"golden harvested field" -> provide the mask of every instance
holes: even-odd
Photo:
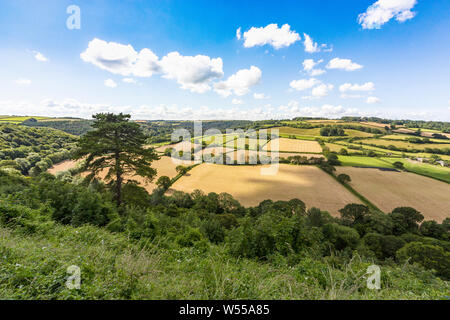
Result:
[[[327,211],[336,216],[339,210],[349,203],[361,203],[357,198],[331,177],[315,166],[298,166],[283,164],[279,164],[278,172],[274,175],[261,175],[261,168],[270,168],[270,165],[258,166],[227,166],[211,164],[201,164],[190,171],[188,176],[182,177],[173,185],[171,189],[189,192],[199,189],[205,192],[228,193],[232,195],[244,206],[254,206],[267,199],[278,200],[288,200],[297,198],[305,202],[308,208],[315,206]]]
[[[67,160],[56,164],[47,170],[47,172],[52,174],[54,175],[59,172],[64,171],[66,171],[70,169],[75,168],[76,164],[76,161],[72,160]]]
[[[273,147],[275,151],[278,143],[278,150],[281,151],[292,152],[315,153],[321,153],[322,149],[320,145],[317,141],[299,140],[295,139],[279,138],[280,139],[271,140],[268,144],[263,147],[264,150],[271,151]]]
[[[142,187],[144,187],[150,194],[156,187],[155,183],[160,176],[167,176],[170,178],[176,177],[177,173],[175,169],[177,165],[190,165],[194,163],[190,161],[183,161],[175,159],[173,160],[169,157],[164,156],[159,160],[152,162],[152,168],[157,169],[157,175],[151,183],[147,182],[141,177],[137,176],[131,177],[125,177],[126,179],[130,179],[138,181]],[[49,173],[53,174],[73,168],[76,166],[76,162],[72,160],[68,160],[60,163],[47,170]],[[103,178],[106,174],[106,170],[100,174],[100,178]],[[86,176],[86,173],[82,173],[82,176]]]
[[[346,136],[351,137],[370,137],[374,136],[374,134],[357,130],[349,129],[344,129]]]
[[[395,207],[407,206],[412,207],[419,211],[425,216],[425,220],[435,220],[441,223],[445,218],[450,217],[450,184],[412,173],[385,171],[369,168],[340,167],[336,167],[336,174],[347,173],[351,178],[350,185],[357,191],[382,210],[387,213],[392,211]]]
[[[348,152],[348,148],[345,146],[337,144],[329,143],[325,143],[325,146],[329,148],[331,152],[339,152],[342,148],[346,148]]]
[[[360,122],[361,125],[366,125],[374,127],[383,128],[386,126],[388,126],[388,127],[391,125],[387,124],[380,123],[374,122]]]
[[[165,145],[154,149],[158,152],[163,152],[168,148],[173,148],[177,150],[178,151],[190,151],[192,147],[201,148],[201,145],[196,144],[188,142],[189,141],[182,141],[184,142],[175,143],[177,144]]]
[[[276,127],[269,130],[278,130],[280,135],[281,134],[295,135],[310,136],[320,136],[320,128],[304,129],[300,128],[286,127]]]
[[[159,160],[153,162],[151,167],[157,170],[157,174],[154,178],[152,182],[147,182],[143,177],[137,176],[126,176],[125,179],[129,179],[134,180],[139,182],[141,187],[143,187],[150,193],[157,187],[155,183],[159,177],[163,176],[167,176],[170,178],[176,177],[177,173],[175,167],[182,164],[181,161],[176,159],[172,160],[172,158],[164,156]],[[106,174],[106,170],[100,174],[100,178],[103,178]]]

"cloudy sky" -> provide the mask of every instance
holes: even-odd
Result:
[[[450,121],[450,0],[387,0],[271,1],[189,1],[181,0],[129,1],[1,0],[0,8],[0,114],[90,117],[94,112],[130,112],[135,119],[265,119],[310,116],[340,117],[346,115]]]

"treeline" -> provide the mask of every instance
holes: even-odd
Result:
[[[77,119],[71,120],[57,120],[53,121],[51,120],[41,121],[37,121],[34,117],[23,122],[22,124],[26,126],[33,127],[52,128],[63,131],[70,134],[78,136],[85,134],[87,132],[92,130],[91,126],[93,122],[92,120]]]
[[[153,143],[170,142],[172,133],[176,130],[184,129],[188,131],[193,138],[194,136],[194,121],[175,121],[155,120],[151,121],[139,122],[142,129],[148,137],[148,143]],[[223,133],[225,133],[226,129],[236,129],[240,128],[245,129],[258,125],[255,122],[246,120],[222,120],[218,121],[212,120],[210,121],[202,121],[202,135],[209,129],[217,129]]]
[[[386,119],[375,117],[352,117],[348,116],[346,117],[342,117],[341,120],[359,122],[361,121],[366,122],[374,122],[389,125],[393,124],[394,125],[403,125],[408,128],[418,128],[436,130],[441,131],[445,133],[450,133],[450,122],[433,121],[413,120],[398,120]]]
[[[346,124],[344,125],[325,125],[316,126],[321,128],[320,131],[320,135],[323,136],[346,136],[344,128],[345,129],[350,129],[369,133],[378,134],[382,134],[387,132],[385,131],[377,128],[373,128],[365,126],[357,125],[352,125]]]
[[[412,153],[428,153],[444,155],[450,155],[450,148],[434,148],[426,147],[422,149],[410,148],[400,147],[393,145],[384,146],[365,142],[363,143],[355,141],[355,142],[360,144],[389,150],[396,151]]]
[[[0,168],[11,170],[16,170],[25,175],[31,174],[36,175],[47,170],[54,164],[70,158],[72,150],[75,148],[77,138],[73,136],[60,131],[47,128],[31,128],[24,126],[8,124],[0,124]]]

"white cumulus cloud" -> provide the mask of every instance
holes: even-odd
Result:
[[[160,65],[161,65],[164,75],[163,77],[170,79],[175,79],[180,84],[182,89],[187,89],[193,92],[203,93],[211,89],[209,82],[214,79],[221,78],[223,75],[223,63],[221,58],[212,58],[203,55],[191,56],[183,56],[176,52],[172,52],[161,59]]]
[[[358,16],[358,21],[364,29],[379,29],[384,24],[393,18],[395,18],[399,22],[403,22],[407,20],[412,19],[416,14],[416,12],[410,10],[417,4],[417,0],[378,0],[370,6],[368,8],[366,11]]]
[[[232,98],[232,104],[236,105],[240,105],[244,103],[244,102],[243,100],[234,98],[233,100]]]
[[[308,34],[304,33],[304,42],[305,52],[312,53],[319,52],[320,50],[320,49],[317,43],[316,44]]]
[[[270,97],[265,95],[264,93],[254,93],[253,95],[254,99],[259,100],[269,99]]]
[[[373,91],[375,90],[375,86],[373,82],[366,82],[366,83],[359,85],[360,84],[355,84],[347,83],[343,84],[339,87],[339,91],[341,92],[354,91]]]
[[[320,81],[314,78],[309,78],[311,79],[306,79],[294,80],[290,82],[290,87],[298,91],[301,91],[312,88],[314,86],[320,83]]]
[[[380,101],[380,99],[376,97],[371,96],[367,98],[366,103],[371,104],[379,103]]]
[[[248,48],[256,46],[262,46],[267,44],[272,46],[276,49],[279,49],[283,47],[287,47],[296,42],[300,40],[300,35],[294,31],[290,29],[290,25],[284,24],[280,29],[277,24],[270,24],[265,27],[258,27],[260,28],[253,27],[251,28],[243,34],[244,42],[244,47]]]
[[[234,74],[230,76],[227,80],[219,82],[214,84],[214,89],[220,96],[226,97],[234,93],[235,95],[240,96],[247,94],[250,90],[250,86],[251,87],[259,83],[261,79],[262,75],[261,70],[257,67],[251,65],[250,69],[242,69],[238,71]]]
[[[34,55],[34,58],[38,61],[43,62],[47,62],[48,60],[43,54],[37,51],[33,51]]]
[[[104,81],[104,85],[108,87],[113,88],[117,87],[117,83],[113,80],[111,79],[107,79]]]
[[[138,82],[133,78],[123,78],[122,80],[123,82],[128,83],[136,84]]]
[[[184,56],[177,52],[170,52],[160,60],[149,48],[142,49],[139,53],[130,45],[125,45],[113,42],[108,42],[96,38],[89,42],[88,48],[80,55],[83,60],[111,73],[129,77],[129,76],[140,77],[150,77],[154,74],[161,74],[164,78],[176,80],[180,84],[182,89],[186,89],[192,92],[203,93],[211,89],[210,82],[223,76],[223,63],[221,58],[211,58],[204,55],[188,56]]]
[[[239,41],[240,40],[242,35],[241,32],[241,27],[239,27],[236,31],[236,37]]]
[[[328,95],[329,91],[330,91],[335,87],[331,84],[321,84],[314,88],[313,88],[311,93],[313,98],[320,98],[324,97]]]
[[[363,66],[356,63],[349,59],[333,58],[335,59],[330,60],[327,66],[328,69],[339,69],[347,71],[354,71],[363,68]]]
[[[325,70],[321,69],[314,69],[315,66],[323,62],[323,60],[318,60],[317,62],[312,59],[305,59],[303,62],[303,69],[312,76],[318,76],[325,73]]]
[[[158,62],[158,58],[150,49],[144,48],[139,53],[130,45],[125,45],[114,42],[108,42],[95,38],[90,41],[86,50],[80,54],[82,60],[90,63],[102,69],[110,72],[114,74],[119,74],[125,76],[133,75],[139,77],[150,77],[151,75],[160,71],[160,67]]]

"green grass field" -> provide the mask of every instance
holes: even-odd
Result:
[[[419,144],[415,144],[404,141],[397,140],[371,139],[365,139],[359,141],[363,143],[364,144],[373,144],[377,146],[382,148],[385,147],[392,145],[398,148],[403,148],[412,149],[423,150],[426,148],[450,148],[450,144],[442,143]]]
[[[394,134],[390,135],[386,135],[382,137],[382,139],[386,139],[401,140],[405,140],[409,138],[410,138],[414,137],[410,135],[397,134]],[[444,139],[429,138],[430,141],[440,143],[450,143],[450,140]],[[426,137],[421,137],[424,138]]]
[[[320,128],[307,129],[287,127],[277,127],[272,129],[278,129],[280,135],[287,135],[304,136],[308,136],[324,138],[330,138],[328,137],[324,137],[320,135]],[[345,131],[346,136],[344,137],[371,137],[374,135],[373,134],[360,131],[351,129],[344,129]],[[329,137],[332,138],[337,138],[335,137]]]
[[[381,160],[387,162],[387,163],[402,162],[406,170],[419,174],[437,179],[443,181],[450,183],[450,168],[443,167],[438,165],[434,165],[423,163],[414,163],[408,159],[390,158],[381,158]]]
[[[387,162],[375,157],[353,156],[343,156],[339,155],[338,158],[342,165],[345,166],[369,167],[391,168],[394,168],[392,164],[389,162]]]
[[[49,119],[48,117],[32,116],[0,116],[0,123],[6,123],[19,124],[31,118],[33,118],[37,120],[42,120]]]

